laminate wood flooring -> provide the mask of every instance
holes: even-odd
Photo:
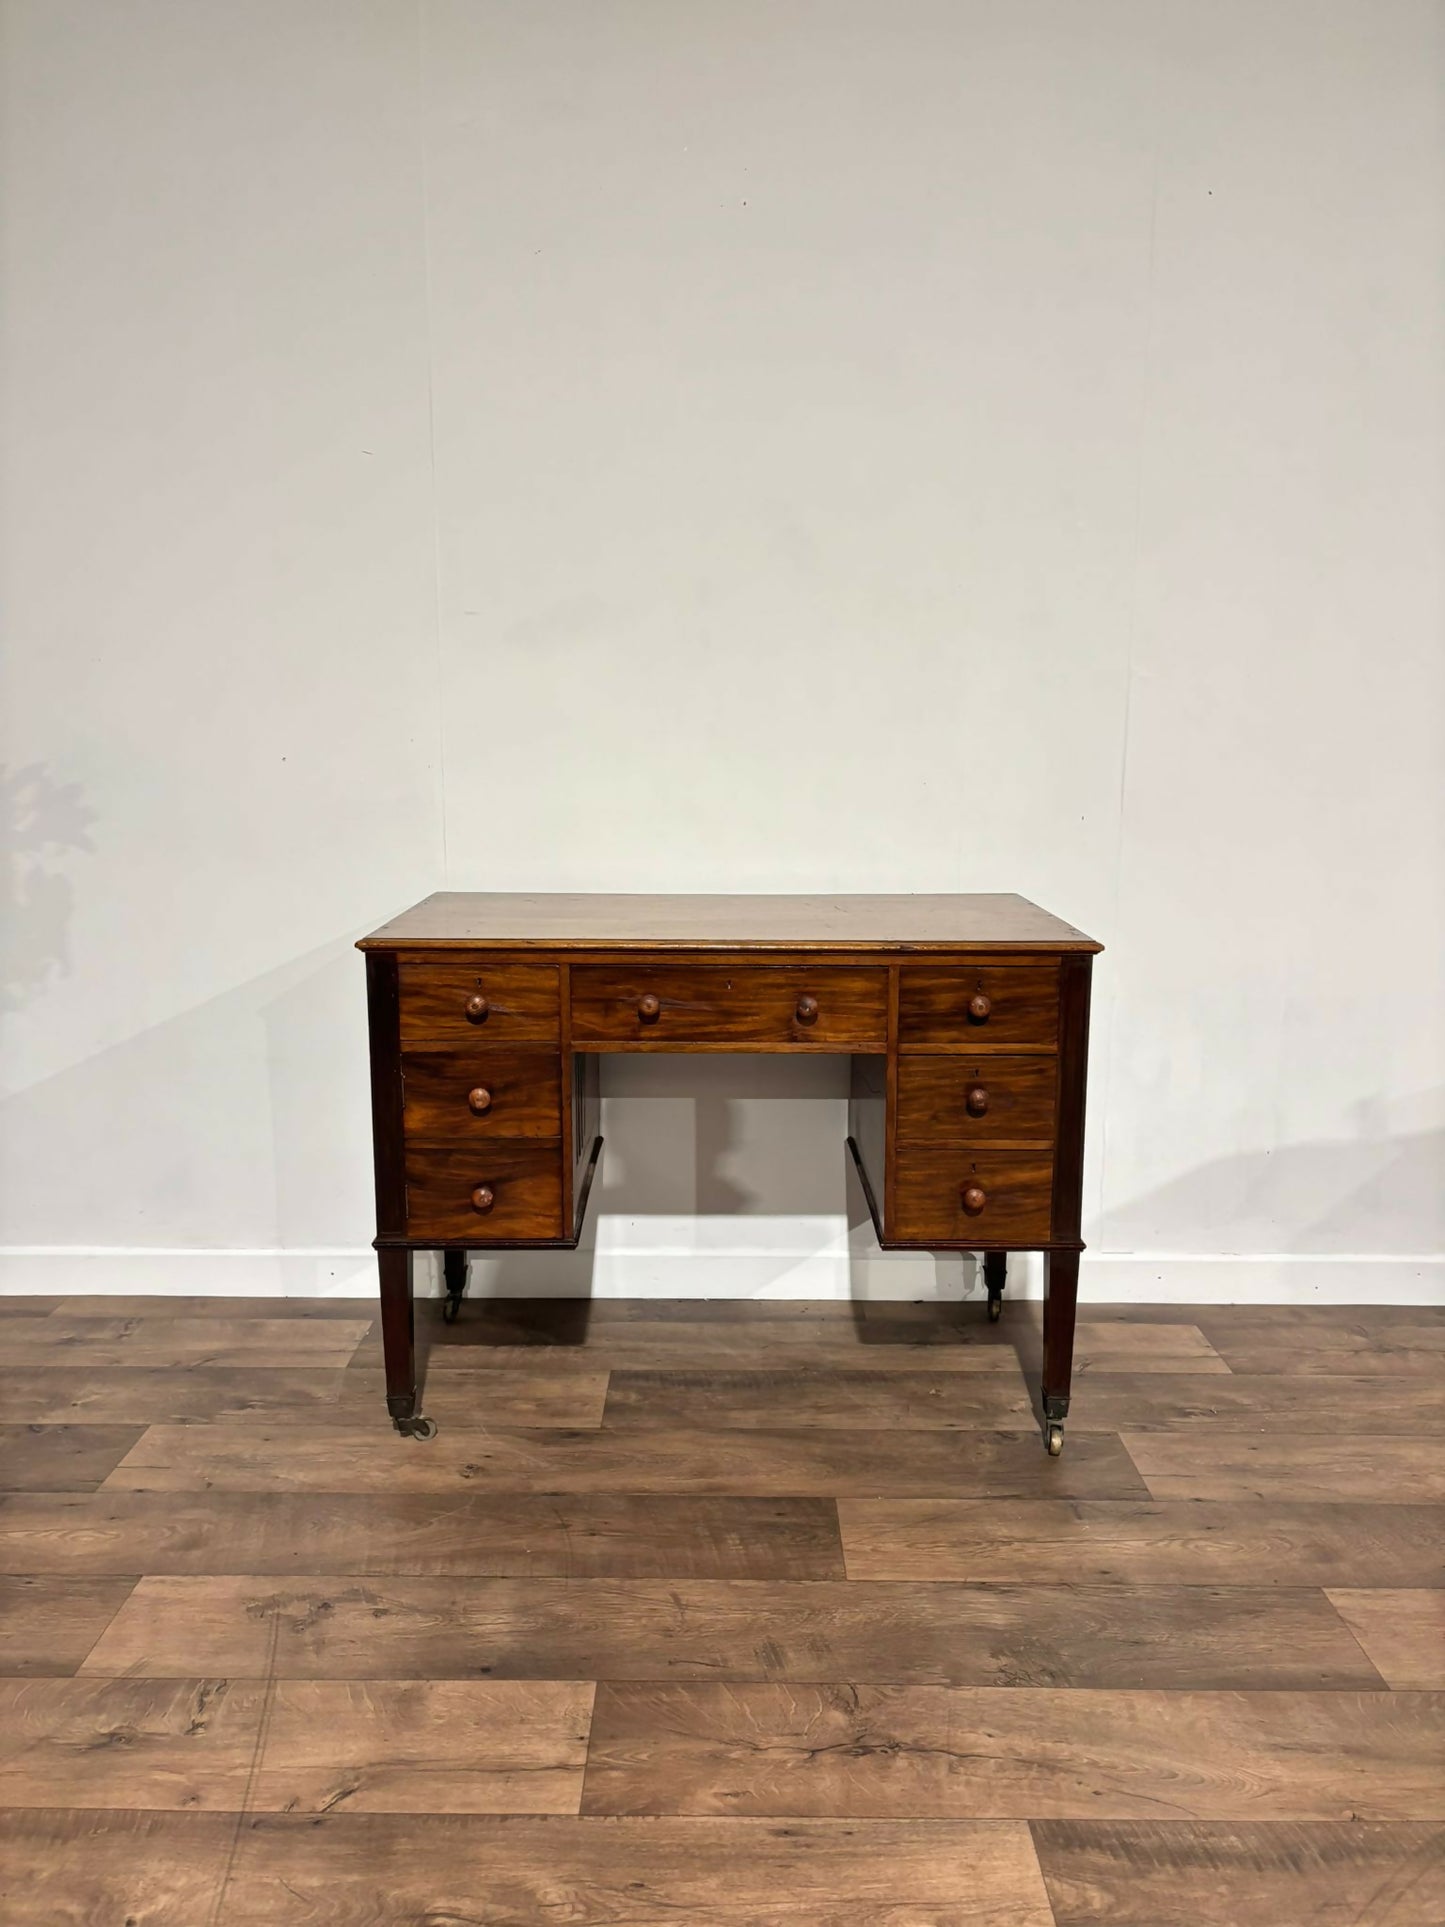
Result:
[[[371,1303],[132,1298],[0,1299],[0,1916],[9,1926],[402,1927],[481,1921],[501,1927],[1249,1927],[1438,1927],[1445,1914],[1445,1480],[1435,1432],[1445,1415],[1445,1314],[1422,1308],[1086,1307],[1064,1458],[1050,1462],[1033,1426],[1038,1307],[1013,1303],[994,1327],[974,1307],[542,1302],[468,1305],[454,1327],[419,1305],[435,1441],[400,1440],[387,1425]]]

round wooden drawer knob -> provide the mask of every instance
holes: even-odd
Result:
[[[811,1025],[816,1022],[819,1014],[818,1000],[809,993],[799,997],[796,1007],[796,1018],[799,1023]]]
[[[972,1184],[962,1188],[961,1199],[963,1210],[970,1215],[979,1215],[983,1210],[987,1201],[986,1194],[982,1187]]]
[[[475,994],[467,1000],[465,1007],[465,1014],[470,1022],[479,1023],[485,1020],[489,1011],[489,1002],[482,994]]]
[[[661,1008],[660,1000],[655,994],[647,993],[639,1000],[637,1008],[639,1018],[644,1022],[650,1023],[656,1021],[660,1014]]]
[[[483,1213],[490,1211],[493,1206],[495,1200],[493,1188],[484,1184],[476,1187],[471,1194],[471,1203],[478,1212]]]
[[[967,1090],[965,1101],[967,1111],[974,1117],[983,1117],[989,1109],[989,1094],[985,1087],[977,1086]]]
[[[483,1115],[490,1110],[493,1101],[492,1094],[488,1088],[479,1085],[470,1091],[467,1099],[470,1110],[477,1115]]]
[[[969,1017],[973,1020],[980,1023],[986,1021],[990,1014],[992,1008],[991,999],[985,994],[980,992],[975,994],[969,1001],[968,1008]]]

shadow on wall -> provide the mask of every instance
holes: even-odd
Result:
[[[94,849],[89,833],[96,815],[85,803],[79,783],[58,784],[40,763],[13,770],[0,767],[0,834],[4,840],[4,901],[0,924],[5,933],[3,975],[0,979],[0,1010],[20,1009],[54,974],[66,972],[69,964],[68,938],[73,904],[72,885],[60,866],[73,852],[92,853]]]
[[[1428,1130],[1390,1135],[1376,1132],[1380,1106],[1367,1100],[1357,1107],[1361,1135],[1352,1139],[1309,1142],[1213,1160],[1104,1214],[1084,1233],[1097,1252],[1168,1250],[1206,1253],[1415,1254],[1445,1247],[1445,1130]]]
[[[362,1247],[372,1234],[364,983],[349,935],[131,1035],[0,1102],[0,1240],[10,1245],[272,1250],[281,1247]]]

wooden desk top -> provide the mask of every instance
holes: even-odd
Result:
[[[359,941],[358,949],[465,948],[759,950],[922,950],[1098,952],[1102,946],[1075,928],[1015,894],[777,895],[566,894],[441,892],[427,898]]]

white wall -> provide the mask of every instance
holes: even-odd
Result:
[[[154,0],[8,0],[3,58],[4,744],[14,897],[7,920],[0,1166],[0,1283],[19,1290],[364,1288],[370,1212],[361,973],[353,936],[434,888],[1017,889],[1098,934],[1086,1285],[1103,1295],[1418,1297],[1443,1293],[1442,857],[1442,54],[1439,9],[1423,0],[991,0]],[[513,1289],[958,1292],[958,1261],[878,1260],[847,1222],[839,1062],[638,1060],[608,1065],[608,1161],[595,1245],[572,1259],[519,1256],[494,1281]]]

